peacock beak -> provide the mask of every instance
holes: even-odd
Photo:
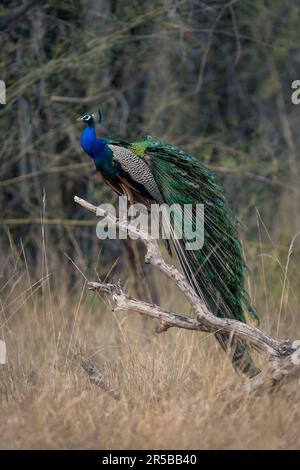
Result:
[[[79,117],[78,116],[77,121],[83,121],[83,117]]]

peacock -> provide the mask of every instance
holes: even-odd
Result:
[[[192,208],[197,204],[203,204],[205,212],[204,219],[204,243],[201,249],[187,250],[183,239],[178,239],[171,233],[170,247],[172,252],[176,255],[180,265],[188,281],[213,314],[220,317],[235,319],[245,323],[247,314],[258,322],[258,315],[251,305],[249,297],[244,287],[244,278],[246,267],[237,230],[237,222],[226,201],[223,188],[216,180],[215,175],[197,159],[182,149],[159,140],[150,138],[140,141],[129,142],[117,140],[97,138],[95,130],[95,114],[87,113],[78,119],[86,124],[81,137],[81,147],[93,160],[105,183],[111,187],[117,194],[126,196],[129,201],[141,203],[150,208],[151,204],[183,205],[190,204]],[[220,331],[215,335],[222,348],[229,354],[235,369],[251,377],[261,372],[254,365],[248,345],[240,340],[234,340]],[[194,212],[191,208],[189,216],[193,221]],[[99,110],[99,124],[102,118]]]

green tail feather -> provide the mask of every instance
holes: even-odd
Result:
[[[134,143],[131,148],[142,157],[146,153],[151,159],[152,173],[165,201],[168,205],[177,204],[204,204],[204,233],[205,239],[202,249],[195,251],[188,251],[184,249],[185,240],[173,240],[173,246],[182,267],[189,281],[213,313],[220,317],[230,318],[245,322],[245,311],[251,317],[258,321],[258,317],[255,310],[251,307],[249,297],[244,288],[244,274],[246,267],[242,252],[242,248],[237,233],[237,225],[224,197],[223,189],[215,180],[213,174],[194,158],[181,149],[159,141],[148,140],[143,142]],[[219,332],[216,336],[223,349],[230,347],[233,365],[243,372],[251,376],[259,372],[253,365],[247,345],[240,341],[230,345],[229,337]]]
[[[250,349],[248,346],[239,340],[234,342],[227,334],[216,333],[215,336],[223,350],[230,356],[233,366],[237,370],[247,375],[251,378],[261,372],[254,364],[251,356]]]

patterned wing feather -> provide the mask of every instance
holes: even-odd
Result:
[[[147,163],[133,152],[125,147],[111,144],[109,144],[109,148],[113,151],[113,160],[117,160],[121,165],[123,171],[129,174],[133,183],[135,182],[144,187],[153,200],[161,204],[163,201],[162,195],[157,185],[152,172]]]

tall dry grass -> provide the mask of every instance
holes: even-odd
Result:
[[[154,324],[132,313],[114,315],[104,300],[86,290],[85,277],[95,279],[98,272],[102,275],[121,253],[120,262],[108,277],[120,276],[132,293],[134,283],[118,243],[103,244],[101,254],[88,215],[74,207],[72,196],[76,193],[93,201],[109,202],[112,194],[99,180],[80,148],[80,129],[74,122],[78,115],[102,107],[105,117],[99,136],[136,140],[147,134],[184,147],[212,169],[222,179],[233,208],[247,225],[246,255],[251,272],[246,286],[262,318],[262,329],[278,337],[300,338],[299,305],[299,238],[290,244],[299,227],[299,109],[291,103],[291,82],[298,79],[299,7],[295,1],[264,0],[201,2],[197,0],[158,0],[150,2],[111,0],[47,0],[10,26],[0,37],[0,76],[7,84],[7,105],[1,109],[0,133],[3,142],[0,148],[0,203],[2,211],[0,234],[0,339],[6,339],[9,365],[0,367],[0,448],[299,448],[299,394],[297,383],[273,396],[247,397],[241,393],[242,378],[237,376],[211,336],[188,331],[170,330],[160,335],[154,334]],[[189,310],[177,291],[157,275],[150,278],[155,283],[161,305],[189,314]],[[79,362],[78,354],[93,362],[119,396],[119,400],[90,383]],[[17,0],[3,0],[0,7],[0,16],[20,4]],[[77,265],[77,269],[64,254],[65,250]],[[45,226],[38,227],[42,213]],[[46,197],[47,211],[42,201]]]
[[[11,252],[1,258],[1,338],[6,340],[8,352],[8,366],[0,366],[0,448],[35,448],[156,449],[277,449],[296,448],[300,446],[299,420],[300,414],[299,404],[300,392],[296,382],[275,395],[247,396],[242,390],[243,379],[234,373],[229,362],[211,335],[174,329],[157,336],[154,331],[154,324],[133,313],[113,314],[105,300],[87,291],[85,277],[77,270],[86,271],[82,264],[78,269],[71,263],[74,274],[70,279],[70,261],[57,255],[55,247],[49,246],[44,232],[35,265],[28,266],[26,247],[11,241]],[[275,245],[268,254],[262,245],[253,246],[249,245],[247,255],[253,271],[248,286],[262,313],[262,327],[276,335],[279,320],[279,336],[300,337],[300,322],[297,313],[298,300],[294,300],[291,282],[296,274],[292,270],[294,261],[291,254],[280,261]],[[152,280],[159,288],[162,305],[183,312],[190,313],[178,292],[161,277],[155,276]],[[80,364],[79,355],[91,361],[107,380],[110,390],[118,390],[119,399],[90,383]],[[269,291],[265,296],[269,277],[276,286],[275,277],[280,288]],[[130,278],[126,284],[131,291]],[[278,301],[281,297],[282,303],[280,311]]]

